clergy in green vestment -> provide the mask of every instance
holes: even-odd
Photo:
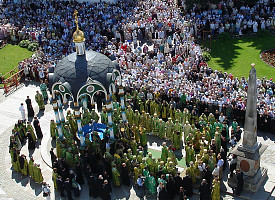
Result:
[[[117,169],[115,164],[113,164],[112,169],[112,182],[115,187],[119,187],[121,184],[120,178],[120,174]]]
[[[163,145],[162,149],[161,158],[162,161],[166,162],[167,160],[168,154],[168,150],[166,144],[166,142],[163,142],[162,147]]]
[[[41,81],[40,88],[41,92],[43,96],[44,101],[45,100],[48,99],[47,89],[47,85],[44,83],[42,82],[44,81]]]
[[[34,164],[33,171],[34,181],[41,184],[43,181],[43,177],[41,172],[40,165],[38,164]]]
[[[148,186],[149,184],[148,189],[150,194],[155,194],[156,192],[156,181],[153,175],[152,177],[151,174],[148,178]]]
[[[216,178],[213,180],[212,186],[212,190],[211,194],[212,200],[220,200],[220,180],[219,182],[218,177],[214,177]]]
[[[159,136],[162,140],[163,139],[165,138],[166,124],[162,119],[159,119]]]
[[[35,100],[37,103],[39,107],[39,110],[44,110],[45,108],[44,99],[42,95],[42,94],[39,93],[39,91],[36,91]]]
[[[174,123],[172,122],[172,118],[169,117],[167,122],[166,123],[166,137],[171,140],[174,132]]]

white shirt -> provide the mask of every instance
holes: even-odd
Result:
[[[25,112],[24,106],[22,104],[19,108],[19,111],[24,112]]]

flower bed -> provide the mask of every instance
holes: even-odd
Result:
[[[268,49],[270,50],[266,50],[261,53],[260,58],[267,64],[273,67],[275,67],[275,49]]]

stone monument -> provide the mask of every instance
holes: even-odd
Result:
[[[244,189],[249,190],[255,192],[259,189],[263,181],[267,175],[267,169],[260,166],[260,157],[263,152],[263,149],[261,143],[257,142],[257,95],[256,74],[255,63],[251,64],[252,67],[249,74],[246,110],[245,117],[244,132],[242,141],[233,149],[232,153],[237,155],[237,168],[240,168],[244,173]],[[228,184],[231,186],[236,186],[236,181],[234,178],[230,178]]]

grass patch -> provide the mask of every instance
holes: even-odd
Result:
[[[221,40],[216,40],[212,41],[210,54],[212,58],[208,61],[208,65],[214,70],[222,70],[223,72],[232,73],[233,76],[239,77],[244,76],[246,79],[249,75],[249,72],[251,68],[251,63],[255,63],[255,67],[257,72],[257,77],[261,78],[265,76],[268,78],[275,78],[275,68],[272,67],[264,63],[260,58],[260,53],[264,50],[274,48],[275,40],[275,36],[271,36],[267,37],[250,37],[231,39],[223,41]],[[205,44],[209,49],[209,42]]]
[[[7,73],[16,67],[17,67],[19,62],[27,58],[32,57],[30,56],[34,53],[24,48],[19,47],[21,46],[8,44],[4,48],[0,49],[0,73],[4,74],[3,75]]]
[[[185,159],[184,157],[178,157],[176,156],[178,164],[177,166],[181,167],[185,169],[186,168],[186,164]],[[160,159],[161,157],[161,151],[159,151],[152,149],[147,149],[149,150],[147,151],[152,153],[152,157],[155,158],[156,158],[157,161],[159,157]]]

